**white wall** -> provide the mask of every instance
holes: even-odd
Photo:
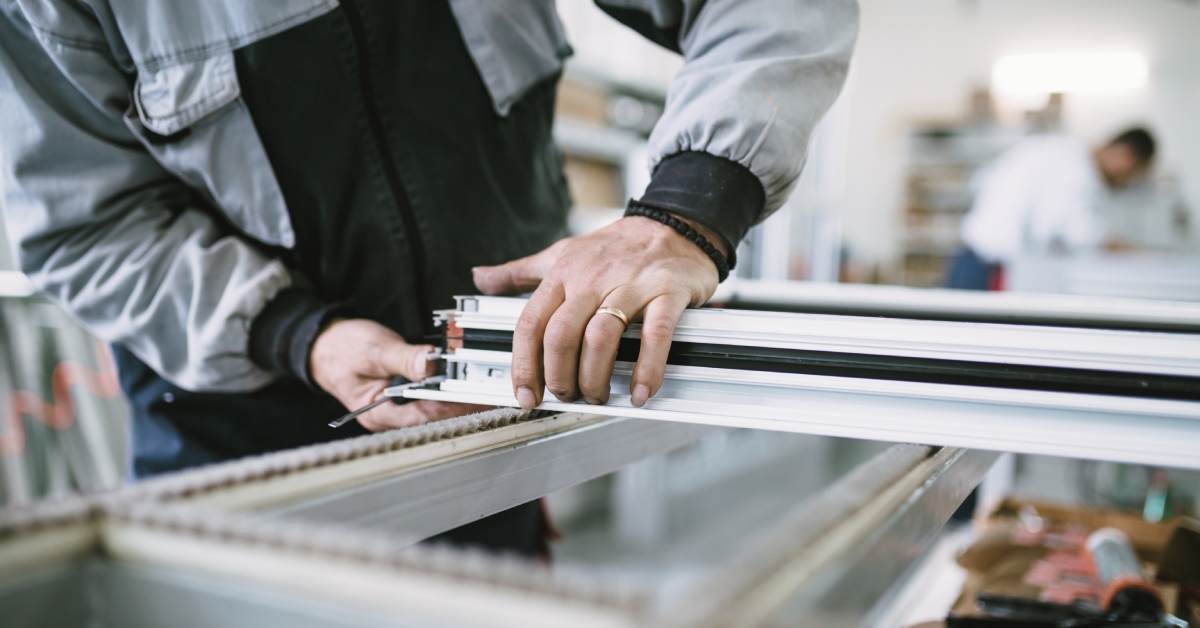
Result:
[[[897,253],[904,180],[903,131],[914,120],[958,117],[964,110],[970,89],[988,84],[993,60],[1008,53],[1130,51],[1144,53],[1150,64],[1150,78],[1145,88],[1118,94],[1067,95],[1066,116],[1068,129],[1096,142],[1128,123],[1145,122],[1154,129],[1160,140],[1161,166],[1178,173],[1192,206],[1200,203],[1200,39],[1200,5],[1176,0],[862,0],[862,28],[846,94],[850,127],[844,223],[847,240],[856,255],[871,261],[892,259]]]
[[[575,54],[568,62],[569,69],[583,72],[659,94],[665,94],[668,83],[683,62],[679,56],[649,41],[610,17],[589,0],[558,0],[557,7]]]

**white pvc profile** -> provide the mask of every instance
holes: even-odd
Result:
[[[879,318],[850,316],[702,309],[685,311],[677,326],[674,341],[728,345],[976,362],[1200,377],[1200,334],[1193,334]],[[526,300],[495,297],[461,297],[461,310],[452,314],[459,329],[513,331]],[[638,338],[641,330],[634,324],[623,337]]]
[[[1200,402],[1139,397],[680,366],[668,365],[663,388],[642,408],[632,408],[627,395],[632,364],[618,361],[611,384],[612,395],[607,406],[585,406],[588,413],[897,442],[906,442],[1200,469]],[[1200,334],[1128,331],[716,310],[690,310],[681,318],[675,341],[971,361],[986,364],[1013,364],[1087,369],[1133,374],[1200,376]],[[408,397],[515,407],[510,380],[511,353],[459,348],[446,356],[455,376],[434,389],[406,390]],[[469,297],[460,299],[460,311],[442,314],[461,329],[512,331],[525,302],[519,299]],[[583,403],[565,404],[546,394],[543,409],[581,411]],[[637,337],[636,327],[625,336]]]
[[[632,364],[618,361],[607,406],[557,402],[548,392],[541,409],[811,434],[893,442],[904,442],[1200,469],[1200,403],[1196,402],[795,374],[668,366],[663,387],[643,408],[633,408],[627,395]],[[502,406],[517,406],[509,379],[510,354],[478,351],[455,357],[467,379],[444,381],[438,390],[410,389],[403,392],[405,397]]]

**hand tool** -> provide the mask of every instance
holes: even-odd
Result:
[[[414,400],[403,397],[403,391],[410,388],[416,388],[441,382],[446,378],[437,375],[418,382],[413,382],[401,376],[396,376],[392,378],[380,397],[365,406],[355,410],[328,424],[332,428],[337,428],[348,423],[363,414],[377,407],[390,400],[400,406]],[[428,362],[436,362],[444,359],[441,350],[435,350],[424,357]],[[438,365],[438,373],[443,371],[442,365]]]
[[[359,408],[329,423],[329,427],[334,428],[338,428],[355,419],[359,416],[379,406],[388,401],[395,400],[382,392],[378,398],[365,406]],[[389,382],[388,388],[400,386],[410,382],[405,378],[398,376],[392,378]],[[402,399],[400,403],[407,401]]]

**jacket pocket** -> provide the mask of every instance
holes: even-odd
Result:
[[[133,96],[134,105],[125,113],[125,123],[162,165],[199,192],[235,226],[246,234],[266,244],[291,248],[295,242],[294,232],[282,193],[247,108],[241,98],[232,52],[223,52],[206,58],[164,66],[139,73]]]
[[[535,85],[561,72],[564,59],[573,54],[552,0],[449,0],[470,54],[492,98],[496,111],[505,116],[511,107]]]

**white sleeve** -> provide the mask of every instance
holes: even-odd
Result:
[[[1077,163],[1073,163],[1044,185],[1035,202],[1034,215],[1039,242],[1048,245],[1054,243],[1065,247],[1068,252],[1081,252],[1098,247],[1104,239],[1104,227],[1096,211],[1104,189],[1089,156]]]
[[[964,220],[962,234],[964,244],[980,257],[990,263],[1009,263],[1021,254],[1023,247],[1026,217],[1028,210],[1028,184],[1021,169],[1019,156],[1014,155],[1007,158],[1003,157],[984,173],[972,207]]]

